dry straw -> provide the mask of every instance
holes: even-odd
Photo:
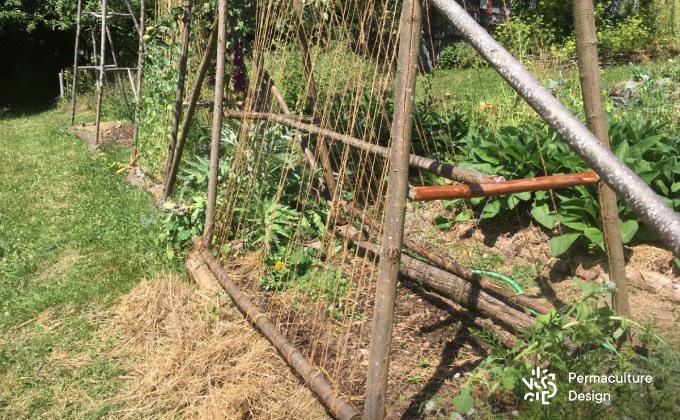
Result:
[[[194,418],[322,419],[327,417],[326,412],[314,396],[290,371],[273,347],[253,330],[223,294],[208,295],[173,277],[168,277],[142,282],[124,297],[116,312],[119,320],[116,328],[123,340],[117,355],[128,362],[130,376],[126,378],[128,386],[120,398],[126,407],[118,413],[128,417],[147,417],[152,416]]]

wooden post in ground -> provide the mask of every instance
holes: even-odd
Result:
[[[100,55],[100,65],[98,73],[97,90],[97,103],[96,110],[95,133],[95,144],[99,145],[101,115],[101,111],[103,92],[103,88],[105,76],[106,36],[107,21],[106,14],[106,0],[101,0],[101,7],[102,14],[101,19],[101,32]]]
[[[75,118],[76,102],[76,95],[78,60],[79,42],[81,25],[82,7],[82,0],[78,0],[77,10],[76,25],[75,45],[74,50],[74,59],[72,81],[71,96],[71,105],[70,126],[74,125]]]
[[[171,129],[171,137],[168,147],[168,151],[164,175],[164,182],[167,181],[173,161],[176,145],[184,95],[188,53],[190,37],[191,23],[191,3],[190,0],[184,11],[183,24],[184,22],[184,31],[182,35],[182,40],[181,53],[179,61],[179,73],[175,104],[173,114],[173,119]]]
[[[389,182],[385,207],[384,226],[378,269],[375,304],[373,314],[364,415],[366,420],[379,420],[384,419],[395,302],[407,198],[409,162],[413,103],[420,35],[421,17],[421,8],[419,0],[404,0],[401,13],[394,116],[391,133],[391,145],[389,167]]]
[[[216,205],[217,187],[217,183],[219,160],[219,153],[221,129],[224,91],[225,54],[226,40],[227,11],[227,0],[219,0],[218,13],[218,28],[216,70],[215,92],[213,112],[212,131],[208,184],[208,194],[206,206],[206,214],[204,235],[204,239],[209,246],[211,243],[214,226],[214,220]]]
[[[166,197],[172,195],[177,174],[183,153],[183,150],[199,96],[204,79],[211,61],[215,55],[218,33],[218,20],[216,19],[213,25],[207,47],[199,67],[198,72],[190,96],[188,105],[177,142],[172,164],[169,171],[164,187],[164,194]]]
[[[597,42],[594,14],[594,8],[592,0],[573,0],[573,7],[578,64],[582,93],[588,128],[592,131],[605,147],[609,148],[609,138],[602,97],[602,90],[599,69]],[[624,255],[619,223],[616,194],[607,185],[599,183],[599,195],[605,247],[608,256],[610,277],[616,285],[617,290],[612,293],[612,301],[613,309],[620,315],[629,317],[630,313]],[[621,337],[625,340],[625,334]]]
[[[140,6],[139,35],[138,56],[137,64],[136,87],[137,93],[135,111],[135,122],[134,126],[135,130],[135,145],[133,149],[130,161],[133,163],[136,157],[138,143],[139,125],[139,117],[142,95],[141,91],[142,77],[142,68],[144,48],[145,20],[145,0],[140,0]]]

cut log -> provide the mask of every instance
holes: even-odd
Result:
[[[202,288],[211,291],[222,290],[221,286],[210,270],[200,253],[196,251],[191,251],[188,256],[185,264],[192,279]]]
[[[509,290],[474,273],[468,268],[454,262],[449,261],[436,254],[431,252],[421,245],[414,242],[405,236],[403,242],[403,246],[407,249],[430,261],[433,264],[441,269],[475,284],[479,286],[486,291],[495,295],[506,299],[518,305],[535,311],[544,314],[549,312],[550,308],[546,305],[536,300],[513,291]],[[371,229],[377,233],[380,229],[380,223],[368,217],[360,210],[353,206],[347,206],[350,212],[356,216],[360,221]]]
[[[400,275],[407,277],[428,290],[450,299],[464,307],[488,317],[509,331],[516,333],[521,329],[533,326],[534,322],[533,318],[514,307],[512,303],[495,297],[486,292],[479,287],[461,278],[436,267],[406,255],[402,254],[399,271]],[[371,258],[378,259],[380,246],[367,241],[352,241],[362,252],[366,252]]]

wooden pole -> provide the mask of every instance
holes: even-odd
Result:
[[[132,121],[132,114],[130,106],[127,97],[126,91],[120,73],[116,72],[116,78],[123,97],[126,109],[128,120]],[[108,39],[115,68],[119,68],[118,64],[117,55],[110,29],[107,23],[106,30],[107,39]],[[131,77],[129,81],[132,86],[133,83]]]
[[[166,182],[173,162],[176,145],[184,95],[188,53],[190,39],[191,23],[191,1],[189,1],[184,11],[183,21],[184,25],[184,31],[182,35],[182,41],[181,52],[179,60],[179,73],[173,117],[171,129],[171,136],[169,144],[164,175],[164,182]]]
[[[210,245],[214,226],[214,219],[216,206],[217,184],[222,116],[222,108],[224,92],[226,35],[227,17],[227,0],[219,0],[218,13],[218,30],[217,51],[216,76],[212,128],[212,132],[208,184],[208,196],[206,206],[206,213],[204,237],[205,241]]]
[[[145,0],[140,0],[140,10],[139,31],[138,35],[139,39],[136,81],[136,89],[135,120],[134,128],[135,130],[135,147],[133,147],[130,161],[134,162],[136,158],[139,134],[139,123],[142,94],[141,90],[142,78],[142,68],[144,48],[145,20]]]
[[[60,70],[58,74],[58,77],[60,89],[60,98],[62,98],[63,100],[64,94],[64,75],[63,70]]]
[[[602,97],[602,89],[600,80],[596,30],[594,16],[594,8],[592,0],[573,0],[573,8],[578,64],[582,93],[588,128],[598,138],[605,148],[609,149],[610,145]],[[612,293],[612,301],[613,309],[620,315],[629,317],[630,313],[625,263],[619,221],[616,195],[613,190],[604,184],[600,184],[599,193],[605,247],[609,261],[610,277],[616,285],[617,290]],[[621,337],[625,341],[625,334]]]
[[[267,119],[287,126],[293,128],[313,134],[323,135],[325,138],[343,143],[362,151],[386,158],[389,156],[389,149],[385,147],[369,143],[349,135],[338,133],[331,130],[325,129],[313,124],[308,124],[292,118],[286,115],[274,114],[247,114],[245,113],[238,116],[238,118],[247,119],[262,119],[262,116],[267,115]],[[498,182],[499,177],[478,172],[470,169],[458,167],[449,164],[436,161],[423,157],[411,154],[409,157],[409,166],[453,180],[461,182],[474,183]]]
[[[421,8],[419,0],[404,0],[402,5],[395,99],[395,109],[391,135],[391,143],[389,167],[389,181],[386,200],[382,243],[378,268],[375,305],[373,313],[364,414],[366,420],[382,420],[385,416],[385,409],[395,303],[407,199],[408,179],[413,103],[420,35],[421,17]]]
[[[72,94],[71,101],[71,105],[70,126],[73,126],[75,119],[77,87],[78,58],[79,46],[79,42],[81,26],[82,6],[82,0],[78,0],[77,8],[76,27],[73,70],[71,94]]]
[[[207,47],[199,66],[198,73],[194,82],[191,92],[188,105],[177,142],[172,164],[164,186],[164,194],[166,197],[172,195],[177,174],[182,157],[184,147],[195,111],[197,102],[200,95],[201,87],[211,61],[215,55],[218,35],[218,18],[216,18],[213,25]]]
[[[97,86],[97,105],[96,110],[95,133],[95,144],[99,145],[102,100],[103,94],[103,88],[105,73],[106,30],[107,26],[106,21],[106,0],[102,0],[101,3],[102,14],[101,21],[101,32],[100,55],[100,65]]]
[[[198,237],[193,237],[193,243],[221,285],[252,324],[256,326],[269,341],[273,344],[289,365],[302,377],[305,382],[320,398],[333,415],[337,418],[343,420],[358,420],[361,416],[359,411],[353,406],[351,402],[335,391],[322,372],[308,361],[301,352],[290,343],[275,324],[252,303],[233,282],[230,277],[211,254],[205,241]]]
[[[409,198],[414,201],[424,201],[461,198],[486,197],[553,189],[595,184],[599,182],[599,176],[594,172],[586,172],[584,173],[566,174],[505,181],[493,183],[477,184],[467,184],[410,188]]]
[[[308,44],[303,24],[303,6],[300,0],[294,0],[294,7],[297,9],[298,19],[297,37],[301,55],[304,70],[307,81],[307,87],[312,108],[312,115],[318,115],[317,100],[318,97],[313,73]],[[323,138],[319,137],[317,140],[317,146],[322,167],[324,171],[324,177],[327,189],[327,194],[331,201],[335,200],[336,184],[330,160],[330,154]]]

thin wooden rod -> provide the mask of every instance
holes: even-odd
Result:
[[[208,195],[206,205],[206,212],[204,238],[209,245],[211,243],[214,226],[214,220],[216,207],[217,187],[217,181],[219,169],[219,153],[222,123],[222,106],[224,98],[225,76],[226,30],[227,24],[227,0],[219,0],[218,11],[218,33],[216,67],[216,75],[212,126],[209,170],[208,179]]]
[[[268,120],[275,116],[284,116],[288,118],[303,122],[310,123],[314,122],[314,117],[305,115],[294,115],[290,114],[290,111],[286,105],[285,109],[281,109],[285,114],[279,114],[268,112],[257,112],[253,111],[251,112],[235,110],[225,110],[224,113],[225,118],[242,119],[263,119]],[[214,105],[211,101],[210,106]]]
[[[72,95],[71,101],[71,105],[70,126],[74,126],[76,108],[77,84],[78,62],[79,42],[81,26],[82,8],[82,0],[78,0],[77,8],[76,29],[75,41],[74,54],[73,73],[72,78],[72,87],[71,91]]]
[[[102,11],[101,27],[100,64],[97,86],[97,102],[95,124],[95,144],[99,145],[101,116],[101,112],[103,93],[104,75],[105,77],[104,67],[105,69],[106,33],[107,24],[106,15],[106,0],[102,0],[100,4]]]
[[[130,105],[127,98],[127,95],[122,78],[119,72],[116,72],[117,81],[123,97],[126,109],[128,120],[132,121],[132,113]],[[106,26],[106,33],[109,44],[111,49],[112,59],[113,59],[115,68],[118,68],[118,64],[117,55],[110,29],[109,30],[108,23]],[[132,86],[133,82],[130,77],[129,81]],[[106,71],[106,67],[104,70]]]
[[[137,99],[135,109],[135,146],[132,151],[131,162],[135,162],[139,136],[139,124],[141,104],[142,95],[142,91],[141,87],[142,83],[142,69],[144,48],[145,16],[145,0],[140,0],[140,12],[139,31],[138,36],[139,40],[138,49],[137,68],[136,81]]]
[[[105,72],[121,72],[136,71],[137,69],[138,68],[132,67],[118,67],[115,65],[107,65],[103,68]],[[100,66],[79,66],[78,69],[81,70],[99,70]]]
[[[421,26],[421,11],[420,0],[403,0],[402,7],[396,79],[394,115],[391,132],[391,144],[389,162],[389,178],[386,198],[382,240],[378,268],[375,301],[373,313],[364,411],[366,420],[381,420],[385,417],[387,396],[387,388],[397,286],[399,272],[407,199],[409,163],[411,140],[413,104]]]
[[[193,237],[193,243],[221,285],[230,296],[251,324],[257,327],[268,340],[273,344],[289,365],[302,377],[305,382],[319,397],[334,416],[342,420],[357,420],[361,418],[361,413],[353,406],[351,402],[336,391],[327,379],[322,371],[309,362],[300,351],[293,346],[280,331],[278,327],[256,307],[231,279],[229,275],[212,255],[205,241],[198,237]]]
[[[512,194],[526,192],[563,188],[576,186],[596,184],[599,180],[599,176],[594,172],[581,173],[547,176],[480,184],[467,184],[443,186],[421,187],[410,188],[409,198],[414,201],[427,201],[445,199],[485,197]]]
[[[136,30],[139,34],[142,28],[137,20],[132,7],[128,0],[124,0],[124,4],[125,3],[128,10],[130,16],[132,20]]]
[[[187,109],[183,120],[180,134],[177,143],[172,165],[164,186],[164,195],[170,197],[173,192],[177,174],[181,161],[184,147],[189,131],[203,83],[211,61],[215,56],[218,34],[218,16],[214,21],[207,47],[200,64],[197,75],[192,88]]]
[[[308,44],[303,24],[303,6],[300,0],[294,0],[294,7],[297,9],[298,19],[297,37],[304,70],[307,81],[307,88],[312,108],[312,115],[318,115],[317,99],[318,97],[313,73]],[[324,172],[324,177],[330,201],[334,201],[336,194],[336,184],[331,164],[329,151],[323,138],[319,137],[316,142],[322,167]]]
[[[329,139],[334,140],[363,151],[385,158],[389,156],[389,149],[385,147],[369,143],[354,137],[322,128],[316,125],[297,121],[286,115],[273,114],[266,119],[309,133],[321,135]],[[435,174],[451,180],[470,183],[484,183],[495,182],[499,177],[492,175],[484,174],[470,169],[458,167],[419,156],[411,154],[409,157],[409,163],[411,167]],[[239,116],[244,119],[263,119],[255,115],[244,115]]]
[[[182,38],[181,52],[179,60],[178,78],[171,130],[170,143],[169,141],[166,163],[164,173],[164,182],[166,182],[173,162],[182,110],[183,98],[184,96],[188,54],[191,29],[191,2],[189,1],[184,11],[183,22],[184,24]]]

